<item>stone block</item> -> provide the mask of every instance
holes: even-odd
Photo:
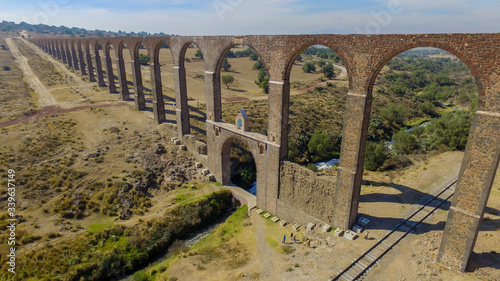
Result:
[[[358,225],[364,227],[365,227],[369,224],[370,220],[364,217],[360,217],[357,222]]]
[[[344,230],[340,228],[337,228],[334,232],[334,236],[337,236],[338,237],[343,235],[344,234]]]
[[[280,226],[284,227],[289,223],[287,221],[283,220],[280,221]]]
[[[277,222],[281,219],[275,216],[271,219],[271,220],[276,223]]]
[[[301,225],[297,223],[293,225],[292,228],[293,231],[298,231],[299,230]]]
[[[267,218],[271,217],[271,214],[269,213],[267,213],[263,215],[265,216],[263,217]]]
[[[308,223],[308,225],[306,227],[306,231],[310,231],[314,230],[314,229],[316,225],[317,224],[310,222],[312,223]]]
[[[210,181],[215,182],[216,180],[215,175],[211,174],[208,174],[207,176],[207,180]]]
[[[204,165],[200,162],[196,162],[195,165],[196,168],[202,168],[203,166]]]
[[[171,140],[173,142],[177,141],[179,139],[176,137],[172,137]]]
[[[323,232],[328,232],[332,229],[331,225],[327,224],[325,224],[324,226],[323,224],[322,231]]]
[[[364,228],[356,224],[354,226],[353,224],[352,231],[353,231],[359,234],[359,233],[363,232]]]
[[[185,150],[183,151],[187,150],[187,147],[185,145],[180,145],[179,149],[180,147],[180,150]]]
[[[259,208],[259,209],[256,210],[256,213],[261,214],[263,211],[264,213],[264,210]]]
[[[172,142],[176,145],[178,145],[182,142],[179,140],[175,140]]]
[[[346,230],[348,231],[345,231],[344,237],[348,239],[349,240],[354,240],[358,235],[357,233],[350,230]]]
[[[201,173],[203,174],[201,175],[207,175],[211,172],[207,169],[202,169]]]

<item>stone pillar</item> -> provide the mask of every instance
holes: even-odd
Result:
[[[57,53],[55,43],[55,41],[51,40],[50,45],[51,43],[52,56],[55,58],[57,58]]]
[[[91,52],[90,51],[90,43],[88,42],[86,42],[85,47],[87,64],[88,68],[89,81],[92,82],[96,82],[93,65]]]
[[[105,51],[106,59],[105,57],[106,63],[106,72],[108,80],[109,90],[110,93],[117,93],[116,87],[114,79],[113,69],[112,64],[112,59],[110,54],[109,45],[107,45]]]
[[[286,159],[288,155],[288,119],[290,92],[289,80],[283,81],[285,82],[269,80],[269,92],[268,97],[269,107],[268,130],[268,140],[273,143],[276,143],[280,148],[280,152],[279,159]]]
[[[73,61],[73,66],[75,70],[80,70],[80,66],[79,65],[77,53],[75,49],[75,46],[73,42],[69,43],[71,44],[71,50]]]
[[[57,41],[55,41],[56,53],[57,58],[60,60],[62,60],[61,52],[59,42]]]
[[[158,58],[153,58],[153,62],[150,63],[151,82],[152,88],[152,98],[154,118],[157,123],[159,124],[163,123],[166,119],[165,112],[165,108],[162,89],[161,73],[160,64]]]
[[[65,45],[66,49],[66,53],[67,63],[69,67],[73,67],[72,57],[71,54],[68,42],[66,42]]]
[[[66,64],[68,63],[66,50],[65,49],[64,43],[62,42],[60,42],[60,46],[62,59],[63,63]]]
[[[222,118],[221,109],[221,92],[220,73],[209,71],[205,71],[205,86],[206,108],[206,115],[207,121],[219,122]],[[211,171],[219,171],[222,163],[218,163],[216,157],[220,152],[218,151],[215,132],[215,127],[211,122],[206,122],[207,147],[208,161],[208,169]],[[222,182],[222,173],[221,176],[216,178],[217,181]]]
[[[48,54],[52,56],[54,56],[54,54],[52,48],[52,43],[49,39],[47,42],[47,46]]]
[[[78,45],[78,49],[79,61],[81,73],[84,77],[85,76],[87,75],[85,61],[84,62],[84,57],[82,49],[81,42],[77,42]]]
[[[482,219],[498,166],[500,157],[500,113],[496,113],[477,111],[471,129],[455,192],[449,212],[437,259],[439,264],[449,269],[465,272],[468,260],[475,244]]]
[[[205,71],[205,83],[206,109],[207,119],[216,122],[222,121],[221,98],[221,88],[220,73],[209,71]]]
[[[138,50],[139,49],[135,50],[133,55],[133,59],[131,63],[132,69],[132,74],[134,81],[135,102],[138,110],[143,110],[146,108],[145,103],[144,89],[143,86],[142,75],[141,66],[138,57]]]
[[[268,141],[272,144],[267,146],[267,180],[267,184],[264,197],[258,194],[258,204],[264,204],[266,209],[272,213],[278,214],[278,208],[277,203],[279,192],[280,161],[287,158],[288,154],[288,119],[290,91],[290,85],[288,80],[282,81],[276,81],[270,80],[269,84],[268,105],[269,109],[268,128]]]
[[[106,85],[104,79],[101,57],[100,57],[98,44],[97,43],[94,47],[94,53],[95,53],[94,57],[96,65],[96,71],[98,82],[99,87],[106,87]]]
[[[182,140],[182,136],[186,134],[190,134],[190,125],[188,105],[187,91],[186,82],[186,74],[184,66],[174,66],[174,78],[176,98],[176,120],[178,132],[178,137]]]
[[[356,222],[357,216],[363,170],[364,158],[364,152],[370,114],[371,102],[371,98],[365,94],[354,93],[350,92],[347,96],[346,107],[344,115],[344,123],[342,135],[342,146],[340,159],[340,166],[337,172],[336,190],[332,225],[344,229],[348,229]]]
[[[128,89],[126,73],[124,60],[123,57],[123,50],[120,50],[120,48],[116,48],[117,56],[118,56],[116,60],[117,64],[118,79],[119,81],[120,89],[122,100],[126,101],[130,99],[129,91]]]

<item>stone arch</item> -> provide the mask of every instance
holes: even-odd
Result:
[[[219,74],[219,79],[221,87],[220,90],[220,94],[215,95],[216,100],[215,104],[218,108],[215,109],[216,112],[223,112],[224,107],[222,101],[223,97],[222,80],[221,82],[222,72],[222,64],[224,59],[228,53],[231,49],[238,45],[242,45],[256,53],[259,59],[263,63],[263,67],[268,75],[269,73],[269,63],[265,61],[262,55],[262,52],[258,50],[251,44],[247,44],[242,41],[240,44],[233,42],[227,44],[217,57],[216,66],[215,72]],[[265,132],[257,132],[263,135],[268,135],[267,130],[268,117],[265,120]],[[238,113],[235,111],[230,120],[229,123],[232,123],[235,115]],[[257,80],[258,75],[258,71],[256,71],[253,78]],[[269,109],[269,102],[267,98],[267,102],[265,106],[268,111]],[[251,118],[250,122],[251,126],[256,123],[252,122],[255,118]],[[247,57],[235,58],[238,59],[244,59],[242,58],[250,59]],[[256,62],[251,60],[252,64]],[[217,120],[222,122],[222,117],[221,120]],[[264,106],[260,107],[264,109]],[[251,115],[249,111],[248,113]],[[248,108],[245,109],[248,110]]]
[[[477,69],[467,57],[467,55],[452,47],[448,45],[437,42],[422,42],[420,43],[412,43],[403,45],[396,48],[385,57],[380,60],[376,62],[372,72],[368,76],[364,86],[367,91],[367,95],[371,95],[375,81],[383,67],[391,60],[395,57],[404,52],[415,48],[424,47],[430,47],[440,49],[450,53],[460,59],[468,68],[471,72],[478,86],[478,93],[479,97],[485,97],[485,91],[483,87],[481,75]],[[478,102],[478,111],[482,106],[482,99],[480,98]]]
[[[200,140],[203,142],[207,142],[206,121],[208,118],[205,112],[194,107],[188,103],[188,93],[193,91],[191,88],[196,82],[191,79],[189,83],[187,72],[189,71],[193,71],[193,67],[186,65],[187,52],[191,45],[196,46],[202,54],[203,70],[205,72],[207,68],[207,63],[206,52],[202,49],[201,42],[195,38],[190,38],[182,43],[176,58],[174,54],[174,68],[177,73],[176,82],[177,118],[178,131],[179,135],[188,134],[193,134]],[[201,103],[206,103],[206,72],[203,75],[203,92],[204,99]],[[202,122],[198,127],[197,122]]]
[[[284,80],[289,81],[292,68],[293,68],[294,62],[298,56],[308,48],[317,45],[321,45],[326,47],[334,51],[341,59],[346,69],[348,78],[349,88],[351,88],[352,81],[351,76],[351,67],[348,60],[346,60],[347,56],[346,55],[341,48],[336,45],[329,42],[324,41],[316,39],[311,40],[298,45],[296,49],[292,52],[292,56],[289,58],[284,71]]]
[[[231,163],[230,158],[231,144],[235,141],[239,141],[243,143],[247,147],[253,158],[255,163],[257,178],[257,182],[261,182],[265,180],[264,178],[265,176],[262,172],[263,170],[261,161],[259,161],[264,156],[260,152],[259,144],[246,138],[235,134],[230,135],[232,136],[228,136],[223,140],[219,143],[221,144],[218,150],[221,155],[221,171],[222,175],[221,180],[222,184],[231,184]]]

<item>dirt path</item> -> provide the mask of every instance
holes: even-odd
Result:
[[[258,256],[260,257],[261,269],[261,280],[279,280],[276,275],[277,270],[274,265],[273,260],[277,260],[276,254],[269,246],[266,241],[266,231],[264,228],[264,223],[261,218],[257,215],[251,215],[252,224],[255,225],[256,236],[256,240],[258,252]]]
[[[52,63],[63,72],[71,77],[74,82],[77,83],[80,88],[81,88],[82,92],[91,92],[93,91],[92,86],[88,83],[84,81],[78,76],[74,73],[67,69],[65,65],[62,63],[56,60],[52,57],[30,42],[25,39],[20,39],[28,46],[37,54],[44,59],[47,60]]]
[[[77,111],[96,108],[110,107],[119,106],[127,106],[130,104],[124,103],[105,103],[103,104],[85,105],[68,108],[63,108],[56,106],[47,106],[43,108],[39,111],[34,111],[29,115],[25,116],[15,119],[0,123],[0,128],[18,124],[45,117],[48,116]]]
[[[6,38],[6,42],[9,46],[9,48],[20,68],[26,78],[29,85],[37,94],[39,103],[42,108],[48,106],[56,105],[57,103],[56,99],[53,97],[33,72],[30,66],[29,66],[27,58],[21,54],[16,45],[12,42],[12,38]]]

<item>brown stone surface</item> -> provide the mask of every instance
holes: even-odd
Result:
[[[296,210],[300,210],[308,214],[325,222],[329,222],[332,220],[335,189],[335,181],[317,177],[315,173],[307,168],[288,161],[281,161],[280,181],[279,200]],[[288,216],[293,217],[293,213]],[[281,209],[278,214],[281,215]]]

